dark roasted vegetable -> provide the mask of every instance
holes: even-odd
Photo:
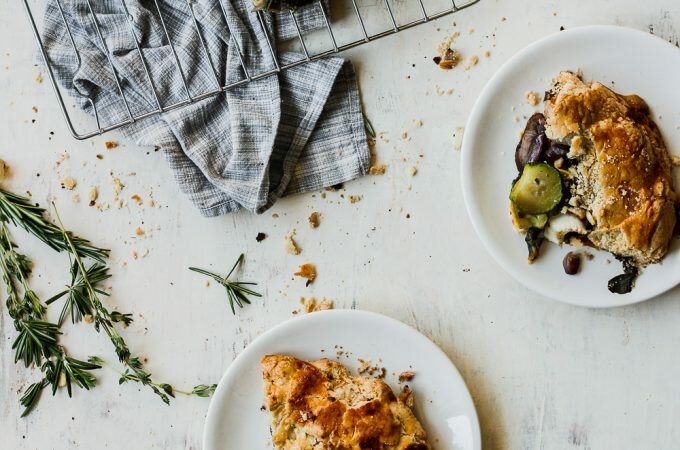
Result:
[[[572,252],[568,252],[563,260],[563,267],[566,274],[570,275],[574,275],[578,273],[580,269],[581,263],[581,258],[579,254]]]
[[[629,258],[621,258],[623,265],[624,273],[613,278],[608,283],[608,288],[610,292],[618,294],[626,294],[631,292],[635,284],[636,279],[639,274],[639,268],[633,264]]]
[[[515,160],[518,171],[522,172],[526,164],[533,164],[543,162],[553,165],[558,159],[562,158],[567,162],[566,156],[570,146],[551,141],[546,135],[545,118],[542,113],[537,113],[530,117],[515,152]]]
[[[538,257],[540,253],[540,248],[543,242],[544,238],[541,229],[533,227],[528,229],[525,237],[525,241],[527,245],[528,251],[528,261],[531,265]]]

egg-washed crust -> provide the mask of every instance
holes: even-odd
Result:
[[[572,188],[572,201],[588,211],[594,224],[588,238],[596,246],[616,255],[633,258],[639,265],[659,262],[667,252],[676,222],[675,206],[677,199],[672,184],[671,161],[658,128],[650,116],[649,108],[643,99],[636,95],[622,96],[599,83],[584,83],[579,76],[569,72],[563,72],[557,77],[552,91],[548,93],[545,104],[546,134],[551,139],[571,145],[569,157],[579,161],[570,170],[574,184]]]
[[[398,399],[389,387],[381,380],[365,377],[353,377],[342,364],[325,359],[309,362],[283,355],[264,356],[261,362],[265,386],[266,404],[272,416],[272,435],[274,448],[278,450],[430,450],[425,431],[408,406]]]

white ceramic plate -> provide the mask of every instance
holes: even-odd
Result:
[[[358,366],[357,358],[371,359],[387,369],[388,375],[385,380],[396,392],[400,390],[394,374],[411,369],[418,374],[409,385],[415,393],[415,412],[438,450],[481,450],[480,428],[473,402],[462,378],[447,356],[432,342],[414,329],[393,319],[373,313],[350,310],[333,310],[313,313],[290,320],[272,329],[258,338],[241,353],[230,366],[220,382],[209,407],[204,433],[204,450],[246,450],[271,449],[269,412],[260,409],[263,404],[263,386],[259,361],[263,355],[282,353],[309,360],[324,358],[336,359],[336,344],[352,355],[340,357],[340,361],[355,371]]]
[[[494,76],[483,90],[470,116],[463,143],[461,169],[463,193],[471,220],[484,245],[502,267],[524,285],[547,297],[577,305],[593,307],[609,307],[625,305],[649,299],[670,289],[680,283],[680,241],[674,239],[670,253],[661,264],[645,268],[632,292],[624,295],[612,294],[607,290],[607,280],[622,272],[621,264],[606,252],[595,252],[595,260],[583,262],[581,272],[575,276],[567,276],[562,269],[562,258],[571,248],[544,243],[540,257],[532,266],[526,263],[527,250],[522,236],[515,232],[508,215],[508,198],[511,182],[516,176],[514,151],[528,116],[535,111],[542,111],[543,105],[532,107],[524,100],[528,91],[543,93],[550,85],[551,79],[563,70],[582,71],[585,79],[598,81],[623,94],[636,93],[648,102],[671,153],[680,154],[680,50],[657,37],[627,28],[597,26],[563,31],[534,43],[510,59]],[[680,187],[676,176],[676,189]]]

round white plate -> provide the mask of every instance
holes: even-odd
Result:
[[[313,313],[290,320],[270,330],[258,338],[241,353],[229,367],[219,384],[210,404],[204,431],[204,450],[271,449],[269,412],[261,410],[264,400],[260,364],[261,357],[268,354],[286,354],[309,360],[324,358],[338,359],[356,373],[358,358],[369,359],[388,370],[385,380],[397,393],[400,389],[395,376],[403,371],[414,370],[417,375],[409,384],[415,395],[415,412],[438,450],[481,450],[480,428],[473,402],[462,378],[447,356],[432,342],[413,328],[395,320],[378,314],[352,310],[332,310]],[[339,346],[350,356],[335,357]]]
[[[567,276],[562,269],[562,258],[572,247],[544,243],[540,257],[532,266],[526,263],[527,252],[523,237],[514,230],[508,214],[508,197],[511,183],[517,174],[514,161],[514,151],[527,119],[535,111],[543,111],[543,103],[534,108],[525,101],[527,91],[542,93],[549,88],[552,79],[562,70],[582,71],[586,80],[598,81],[622,94],[638,94],[648,102],[671,154],[680,154],[680,50],[663,40],[643,32],[620,27],[596,26],[563,31],[532,44],[510,59],[494,76],[483,90],[470,116],[463,142],[461,168],[463,195],[474,227],[487,249],[501,266],[524,285],[547,297],[577,305],[593,307],[609,307],[625,305],[649,299],[670,289],[680,283],[680,241],[674,239],[669,253],[662,264],[647,267],[639,277],[632,292],[624,295],[612,294],[607,289],[608,280],[622,272],[621,264],[606,252],[594,252],[595,260],[583,262],[581,272],[575,276]],[[680,187],[676,176],[676,189]]]

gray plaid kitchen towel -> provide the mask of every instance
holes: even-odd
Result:
[[[205,216],[214,216],[243,208],[261,214],[282,196],[316,190],[356,178],[368,172],[369,156],[357,83],[352,65],[340,58],[329,58],[297,66],[274,76],[247,83],[189,105],[138,121],[123,128],[123,132],[139,144],[160,147],[178,184]],[[251,76],[274,68],[274,61],[257,14],[253,13],[251,0],[193,0],[189,1],[111,0],[47,0],[43,39],[57,78],[87,112],[97,115],[103,126],[179,102],[216,90],[220,85],[245,79],[244,66]],[[297,35],[290,15],[266,16],[265,24],[270,36],[285,40]],[[295,12],[300,28],[304,33],[320,27],[325,23],[318,3]],[[282,52],[278,59],[283,63],[299,59],[302,55]],[[113,68],[122,82],[117,83]],[[156,98],[151,85],[160,93]],[[79,51],[73,52],[73,42]]]

